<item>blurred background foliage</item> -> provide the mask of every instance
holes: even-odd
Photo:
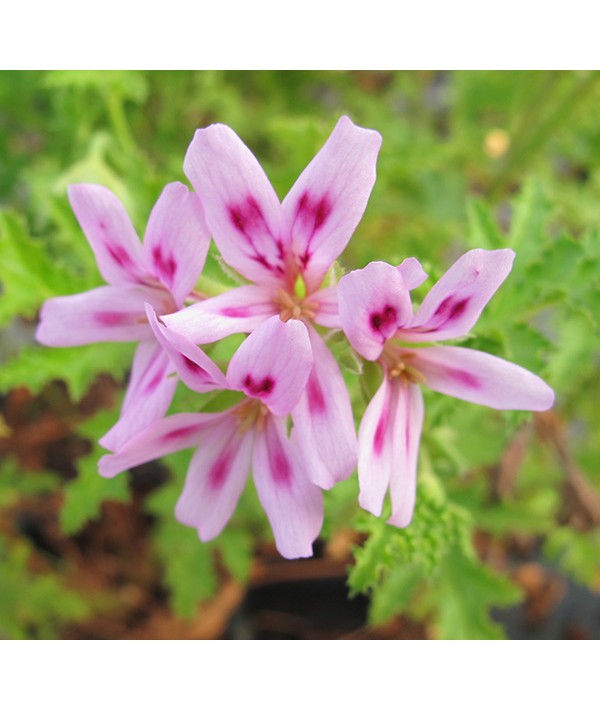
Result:
[[[595,591],[600,590],[600,442],[599,389],[600,249],[600,75],[595,72],[1,72],[0,88],[0,638],[79,637],[364,636],[451,638],[498,638],[504,636],[600,636]],[[407,530],[397,530],[356,508],[356,478],[326,494],[326,520],[315,560],[285,563],[274,555],[267,524],[250,486],[226,532],[208,546],[172,518],[173,506],[181,487],[189,452],[108,481],[97,476],[98,438],[116,418],[133,348],[129,343],[47,350],[32,339],[39,307],[46,298],[86,290],[101,283],[92,254],[67,203],[66,186],[77,181],[108,185],[123,201],[141,235],[150,210],[165,183],[184,179],[181,162],[195,129],[217,121],[230,125],[256,154],[282,198],[343,114],[383,135],[377,181],[364,218],[340,261],[345,270],[379,259],[397,263],[408,256],[418,256],[431,276],[417,297],[466,249],[512,247],[518,255],[513,270],[465,344],[505,357],[537,372],[557,391],[556,407],[547,414],[500,413],[427,392],[416,519]],[[246,593],[278,580],[343,579],[343,598],[368,599],[357,622],[331,618],[319,626],[253,627],[243,615]],[[340,338],[330,344],[345,367],[358,421],[378,377],[367,371],[361,388],[354,359]],[[574,596],[585,601],[590,617],[552,627],[552,614]],[[181,390],[174,405],[184,411],[210,405],[209,400]],[[228,282],[212,251],[204,275]],[[224,344],[212,355],[225,360],[234,345]],[[291,602],[291,614],[301,618],[302,604]]]

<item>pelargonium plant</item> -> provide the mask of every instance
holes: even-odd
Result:
[[[381,136],[342,117],[321,149],[281,203],[256,158],[229,127],[217,124],[197,131],[185,157],[184,170],[196,193],[177,183],[166,186],[150,217],[143,247],[117,197],[101,186],[75,185],[69,191],[71,204],[109,285],[80,295],[50,299],[42,310],[38,339],[49,346],[66,346],[110,340],[139,340],[120,419],[100,441],[110,452],[99,461],[100,474],[110,477],[140,464],[184,448],[196,448],[175,513],[179,522],[196,528],[203,542],[221,533],[236,506],[251,471],[280,554],[287,558],[309,557],[323,522],[323,491],[350,477],[358,465],[361,507],[379,516],[389,488],[392,512],[390,525],[409,526],[415,505],[418,452],[423,422],[421,385],[461,399],[499,409],[544,410],[552,406],[554,393],[537,375],[492,355],[456,346],[427,344],[466,336],[511,269],[515,254],[510,250],[473,250],[459,258],[414,311],[410,292],[428,279],[417,258],[409,257],[398,266],[376,261],[337,280],[334,266],[361,219],[375,181]],[[364,412],[357,437],[349,394],[338,364],[326,341],[333,332],[343,333],[359,357],[379,363],[383,381]],[[241,393],[240,402],[222,412],[168,413],[178,378],[194,392],[231,391]],[[211,235],[224,261],[247,283],[208,299],[194,289],[204,264]],[[249,333],[223,372],[199,346],[215,343],[235,333]]]

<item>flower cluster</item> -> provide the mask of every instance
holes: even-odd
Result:
[[[358,465],[361,506],[379,516],[388,487],[392,504],[391,524],[409,525],[415,502],[418,449],[424,416],[420,384],[461,399],[501,409],[545,410],[553,404],[553,391],[536,375],[492,355],[459,347],[422,344],[466,335],[512,267],[512,250],[474,250],[461,257],[413,311],[410,292],[428,278],[418,261],[410,257],[397,267],[376,261],[334,282],[332,266],[346,246],[362,216],[375,180],[381,136],[342,117],[327,141],[281,203],[255,157],[230,128],[219,124],[197,131],[185,157],[184,170],[195,192],[179,183],[167,184],[151,213],[142,245],[121,203],[108,189],[93,185],[71,185],[68,197],[108,285],[77,295],[51,299],[43,305],[37,339],[48,346],[68,346],[106,341],[139,341],[119,421],[100,441],[111,453],[100,459],[100,473],[109,478],[131,467],[184,448],[196,448],[176,510],[178,520],[197,529],[203,542],[218,536],[233,513],[250,472],[280,553],[287,558],[309,557],[323,521],[322,491],[349,477]],[[342,330],[358,355],[380,364],[384,380],[363,415],[357,439],[350,398],[338,365],[324,338],[330,329]],[[241,393],[239,402],[225,412],[167,414],[179,379],[193,391],[231,390]],[[226,263],[249,283],[207,299],[194,290],[204,265],[211,236]],[[249,334],[231,359],[225,375],[198,345],[213,343],[236,332]]]

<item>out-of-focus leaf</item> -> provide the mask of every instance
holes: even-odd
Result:
[[[481,200],[471,199],[467,205],[467,209],[469,224],[468,236],[469,238],[469,243],[472,248],[495,249],[500,249],[506,246],[507,241],[499,229],[496,221],[491,214],[489,208]]]
[[[426,577],[432,576],[451,547],[470,550],[471,521],[467,512],[462,508],[444,501],[437,480],[430,475],[420,484],[413,520],[408,528],[400,529],[386,524],[383,518],[369,517],[359,522],[358,529],[369,534],[366,542],[354,551],[356,563],[349,575],[349,585],[352,593],[366,592],[379,586],[396,566],[417,565]]]
[[[600,531],[581,532],[568,527],[564,526],[550,531],[544,546],[544,555],[559,564],[566,573],[582,584],[592,587],[597,590],[600,588]]]
[[[192,618],[197,612],[199,603],[213,595],[217,588],[218,582],[214,561],[213,549],[200,541],[196,530],[181,524],[174,517],[175,505],[180,493],[180,484],[171,482],[152,495],[148,501],[147,507],[150,512],[157,516],[157,522],[154,540],[156,548],[165,569],[165,581],[170,590],[172,607],[177,614],[184,618]],[[181,465],[189,458],[184,455],[169,458]]]
[[[38,393],[51,380],[62,380],[67,383],[71,396],[75,400],[81,399],[99,373],[107,373],[118,379],[124,375],[131,363],[133,351],[132,344],[98,344],[73,348],[47,348],[39,346],[27,346],[16,356],[2,365],[0,369],[0,390],[4,391],[19,385],[26,385],[32,393]]]
[[[96,442],[115,423],[117,415],[114,411],[101,411],[94,417],[84,423],[80,428],[80,433],[90,439],[93,445],[90,453],[77,461],[78,474],[76,478],[65,485],[65,498],[60,514],[60,523],[65,534],[71,535],[77,532],[89,521],[98,517],[101,511],[101,505],[106,500],[129,501],[130,495],[126,474],[122,474],[110,479],[100,476],[98,472],[98,461],[105,452]]]
[[[404,611],[407,607],[416,591],[423,583],[423,569],[417,564],[413,563],[407,565],[394,567],[378,588],[374,591],[369,612],[369,619],[372,624],[384,623],[394,616]]]
[[[111,90],[116,91],[124,97],[140,103],[144,101],[147,95],[148,89],[147,80],[140,71],[122,71],[70,70],[55,70],[48,72],[45,76],[45,85],[47,89],[68,88],[75,90],[87,89],[92,90]]]
[[[77,277],[64,269],[48,256],[40,240],[32,239],[22,219],[11,212],[0,212],[0,262],[2,266],[0,273],[0,283],[3,291],[0,300],[0,325],[4,325],[17,316],[33,318],[42,302],[47,298],[58,295],[74,293],[82,283]]]
[[[83,620],[91,611],[91,603],[78,593],[67,588],[57,573],[34,573],[29,566],[31,550],[25,542],[20,541],[12,545],[0,538],[0,628],[0,637],[7,639],[56,639],[63,624]]]
[[[506,578],[494,572],[490,568],[459,552],[451,551],[442,561],[438,578],[436,579],[434,591],[436,601],[438,636],[443,639],[453,640],[476,639],[502,639],[504,635],[502,628],[491,620],[489,613],[491,608],[513,605],[519,602],[523,596],[521,590]]]
[[[236,580],[241,583],[246,583],[250,573],[251,565],[253,558],[253,549],[254,543],[252,535],[247,531],[236,529],[230,526],[219,536],[214,543],[214,548],[218,550],[222,556],[225,565],[227,569]]]

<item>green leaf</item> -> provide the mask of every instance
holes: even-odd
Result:
[[[174,612],[183,618],[190,619],[197,613],[200,602],[211,597],[217,590],[218,582],[213,553],[213,547],[202,543],[199,539],[197,531],[178,522],[174,517],[175,505],[181,491],[181,484],[175,480],[154,493],[147,501],[147,509],[158,517],[154,535],[154,543],[165,570],[164,578],[171,594],[171,604]],[[184,469],[185,463],[189,456],[180,454],[169,458],[171,462],[177,462],[177,469]],[[243,573],[243,563],[236,559],[233,564],[237,571]]]
[[[373,624],[382,624],[396,615],[405,611],[418,588],[423,584],[424,572],[417,563],[396,566],[383,581],[381,585],[375,589],[369,611],[369,621]]]
[[[596,372],[596,366],[594,362],[594,356],[598,351],[600,340],[597,335],[593,338],[590,332],[590,322],[585,314],[570,312],[566,318],[560,320],[561,338],[555,345],[554,352],[548,365],[548,379],[560,395],[572,391],[583,380],[589,377]]]
[[[57,639],[63,625],[84,619],[91,613],[90,600],[67,587],[56,572],[35,573],[30,569],[31,547],[22,540],[12,545],[0,537],[0,627],[0,637],[4,639]]]
[[[549,218],[550,206],[540,182],[531,180],[526,183],[521,195],[515,206],[515,211],[510,232],[510,246],[516,251],[519,264],[525,264],[538,255],[546,246],[548,240],[546,226]]]
[[[597,588],[600,574],[600,530],[594,530],[587,532],[582,532],[563,526],[550,532],[545,542],[543,551],[545,556],[558,563],[565,572],[583,585]]]
[[[118,379],[123,377],[132,361],[132,344],[112,343],[110,344],[98,344],[73,348],[50,348],[39,346],[28,346],[22,349],[19,354],[3,364],[0,370],[0,390],[5,391],[20,385],[26,385],[33,394],[39,393],[50,380],[62,380],[67,384],[72,398],[77,401],[83,397],[99,373],[107,373]]]
[[[107,500],[113,500],[125,502],[129,501],[130,495],[126,475],[121,475],[111,479],[107,479],[98,475],[98,462],[103,453],[100,447],[94,447],[91,453],[78,461],[78,474],[77,478],[65,485],[65,496],[63,506],[60,513],[60,522],[63,532],[67,535],[75,534],[86,524],[91,520],[100,517],[102,503]]]
[[[140,103],[145,100],[148,90],[147,80],[141,72],[128,70],[110,71],[84,70],[53,70],[45,74],[44,84],[47,89],[70,88],[77,90],[84,89],[105,91],[109,90],[116,91],[124,97]]]
[[[477,524],[481,529],[497,535],[517,534],[526,535],[539,535],[544,534],[551,530],[556,512],[558,499],[556,492],[546,489],[540,489],[532,492],[516,501],[505,501],[497,505],[482,505],[472,501],[469,507]],[[466,497],[464,502],[467,506]]]
[[[461,552],[453,550],[443,560],[434,588],[438,636],[443,639],[454,640],[477,639],[503,639],[504,635],[502,628],[489,617],[490,608],[508,606],[518,603],[522,597],[522,591],[507,579],[499,575],[483,564],[465,555]]]
[[[126,476],[122,474],[111,479],[107,479],[98,474],[98,462],[101,456],[106,453],[95,441],[109,429],[114,422],[114,413],[104,411],[88,422],[81,434],[86,434],[93,439],[92,451],[77,461],[77,478],[65,484],[65,498],[60,514],[60,524],[64,532],[68,535],[78,532],[90,520],[98,517],[101,513],[102,503],[108,499],[127,502],[130,498],[130,494]]]
[[[434,574],[449,549],[453,547],[459,550],[471,551],[470,537],[473,523],[465,509],[444,500],[444,495],[439,482],[432,474],[421,477],[413,519],[409,527],[402,529],[386,524],[383,519],[368,516],[358,523],[358,529],[369,534],[365,543],[354,551],[355,565],[350,571],[348,581],[352,594],[372,591],[379,587],[396,568],[414,564],[421,570],[424,576],[430,576]]]
[[[53,194],[57,196],[65,195],[69,185],[84,182],[101,184],[116,194],[123,203],[135,226],[139,221],[138,216],[140,206],[134,202],[130,189],[116,171],[112,168],[107,159],[107,153],[113,146],[113,140],[109,134],[102,132],[98,132],[92,136],[86,154],[62,173],[54,177],[52,188]],[[84,235],[80,232],[79,239],[85,241]]]
[[[542,372],[547,363],[551,346],[551,341],[537,330],[528,325],[520,323],[508,324],[504,332],[507,358],[513,362],[538,374]]]
[[[354,550],[355,563],[348,574],[348,584],[352,594],[364,593],[376,587],[386,576],[394,563],[394,558],[390,550],[390,539],[391,527],[387,527],[377,519],[370,519],[363,525],[362,530],[369,531],[370,535],[367,540],[361,547]]]
[[[212,545],[215,549],[219,551],[223,559],[224,564],[234,579],[241,583],[246,583],[249,577],[253,558],[253,547],[254,543],[252,535],[248,531],[232,528],[230,524],[219,536]]]
[[[80,283],[74,275],[68,272],[48,256],[41,242],[30,236],[23,219],[10,212],[0,212],[0,262],[2,266],[0,277],[3,292],[0,301],[0,325],[8,324],[16,316],[34,318],[40,305],[47,298],[61,294],[69,294],[78,290]]]
[[[480,248],[492,250],[506,247],[506,239],[501,232],[487,205],[480,200],[472,199],[467,204],[467,210],[469,227],[468,234],[470,245],[474,248]]]
[[[0,508],[8,508],[13,506],[23,497],[39,494],[43,494],[55,491],[60,487],[60,480],[55,474],[48,472],[23,472],[16,462],[10,459],[2,459],[0,463]]]
[[[112,411],[102,411],[93,418],[87,421],[80,429],[81,433],[91,439],[93,444],[91,452],[77,461],[78,477],[65,485],[65,498],[60,514],[60,524],[65,534],[70,535],[78,532],[89,521],[100,516],[102,503],[106,500],[113,500],[127,502],[131,499],[127,478],[125,474],[109,479],[102,477],[98,472],[98,462],[101,456],[106,453],[96,442],[116,422],[116,413]]]

